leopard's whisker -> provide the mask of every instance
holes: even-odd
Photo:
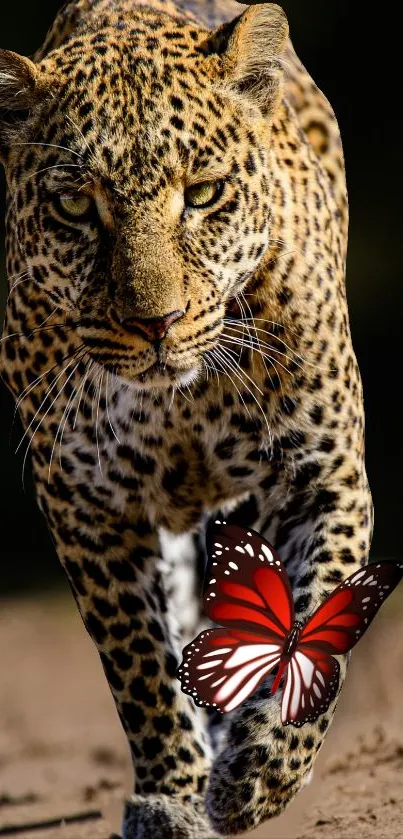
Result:
[[[281,252],[280,254],[276,254],[275,259],[277,260],[291,254],[295,253],[299,253],[304,258],[304,253],[302,249],[296,246],[295,245],[292,249],[285,252]],[[284,247],[286,247],[290,244],[281,239],[269,237],[268,242],[270,244],[278,244]],[[252,293],[247,296],[254,296]]]
[[[117,435],[111,420],[110,414],[109,403],[109,398],[108,393],[109,389],[110,375],[114,375],[107,370],[106,383],[105,396],[106,408],[106,412],[108,423],[113,434],[119,445],[121,442]]]
[[[81,385],[80,386],[80,392],[79,399],[72,428],[74,431],[76,427],[82,399],[85,388],[85,385],[91,370],[95,363],[92,359],[88,365]]]
[[[139,418],[141,415],[143,410],[144,394],[144,390],[142,390],[141,393],[141,397],[140,406],[138,414]]]
[[[247,329],[249,333],[249,337],[254,337],[250,335],[250,330],[257,332],[261,332],[278,341],[285,346],[287,350],[297,356],[303,362],[309,363],[303,357],[303,356],[291,347],[281,338],[275,334],[254,325],[253,327],[239,320],[224,318],[223,321],[229,327],[240,332]],[[255,338],[263,345],[265,344],[259,337]]]
[[[57,376],[47,390],[43,399],[39,407],[32,418],[23,435],[15,451],[17,453],[30,430],[36,418],[40,412],[46,400],[50,394],[54,389],[60,379],[74,361],[78,352],[84,348],[84,344],[81,344],[74,352],[69,360],[67,364]],[[52,401],[52,405],[54,404]]]
[[[77,191],[79,192],[87,187],[91,187],[92,184],[91,181],[87,181],[87,182],[81,184],[78,189]],[[77,183],[77,181],[74,182]],[[77,180],[79,180],[78,178]]]
[[[258,331],[263,333],[284,345],[287,350],[295,356],[298,361],[292,358],[292,362],[301,367],[304,365],[317,369],[325,370],[325,367],[309,361],[303,356],[286,343],[283,339],[273,333],[267,331],[257,327]],[[250,332],[252,327],[244,324],[239,320],[224,318],[223,323],[233,331],[242,334],[245,328],[249,330],[248,336],[250,340],[254,340],[254,336]],[[281,354],[288,358],[288,356],[279,350],[277,350],[271,345],[259,338],[259,342],[261,346],[271,349],[271,351]]]
[[[240,301],[240,296],[237,295],[235,299],[236,299],[240,308],[241,312],[241,321],[243,321],[245,317],[245,311],[241,299]],[[244,335],[244,332],[243,333]]]
[[[27,334],[19,332],[17,333],[11,333],[8,335],[4,336],[0,339],[0,343],[2,343],[6,341],[6,340],[10,340],[11,338],[22,337],[28,337]]]
[[[195,400],[192,400],[188,397],[186,395],[183,391],[179,386],[176,386],[176,389],[186,401],[190,403]]]
[[[190,385],[186,385],[186,388],[189,392],[191,399],[192,402],[196,401],[194,399],[194,398]]]
[[[261,396],[264,396],[264,393],[260,388],[253,380],[245,370],[240,366],[239,362],[237,362],[237,366],[242,373],[251,383],[257,390]],[[220,348],[223,352],[225,350],[226,353],[233,352],[227,348],[225,348],[220,344]]]
[[[32,142],[26,141],[28,142],[17,142],[12,145],[15,146],[38,146],[56,149],[62,150],[74,155],[82,159],[82,155],[78,152],[65,146],[50,143],[38,142]]]
[[[236,383],[231,376],[227,370],[231,370],[242,383],[244,386],[244,383],[240,376],[228,365],[228,362],[225,358],[218,354],[218,348],[216,347],[212,352],[213,357],[215,362],[221,367],[221,372],[225,374],[229,379],[236,390],[241,401],[251,421],[253,422],[253,418],[247,405]]]
[[[279,260],[292,255],[295,253],[299,253],[303,256],[303,253],[301,249],[297,248],[293,248],[292,250],[286,251],[281,253],[275,257],[276,261],[280,261]]]
[[[14,280],[18,280],[26,275],[26,274],[30,272],[26,268],[25,270],[20,272],[16,272],[13,274],[7,275],[7,279],[9,286],[13,283]]]
[[[70,122],[74,129],[75,129],[82,140],[87,150],[91,155],[92,151],[89,144],[84,135],[79,127],[72,118],[68,115],[66,115],[66,119]]]
[[[100,371],[97,364],[94,370],[94,374],[91,381],[90,385],[91,401],[91,419],[94,423],[95,409],[95,397],[97,390],[97,377],[100,376]]]
[[[24,186],[28,181],[38,176],[39,175],[55,169],[82,168],[83,164],[69,164],[54,164],[44,168],[37,170],[30,175],[26,177],[26,178],[19,182],[18,187]],[[15,203],[15,197],[12,202]]]
[[[264,418],[267,428],[269,434],[269,438],[272,439],[272,432],[268,422],[267,417],[264,411],[262,406],[259,401],[255,395],[251,390],[246,383],[243,382],[241,376],[239,376],[240,380],[242,381],[243,385],[250,394],[254,400],[262,414]],[[239,375],[235,371],[234,366],[243,374],[247,376],[247,377],[262,396],[263,396],[263,393],[248,375],[240,366],[237,362],[231,359],[231,363],[227,361],[229,368],[233,371],[235,375]],[[220,350],[227,356],[233,352],[227,348],[223,348],[221,345]]]
[[[254,330],[256,338],[259,348],[260,348],[259,336],[258,336],[256,328],[253,319],[253,314],[248,302],[244,296],[242,292],[241,293],[242,297],[249,311],[250,317],[251,315]],[[264,360],[263,355],[261,355],[266,373],[268,373],[268,370],[265,359]],[[242,321],[244,326],[245,324],[247,329],[246,319],[244,317],[244,313],[242,309]],[[254,355],[252,352],[252,360],[254,360]]]
[[[73,388],[72,393],[69,398],[64,409],[56,431],[50,457],[48,471],[48,484],[50,481],[51,467],[52,465],[53,457],[59,434],[61,430],[62,425],[65,415],[67,420],[67,412],[71,402],[77,391],[77,388]],[[61,467],[61,450],[59,446],[59,462]]]
[[[51,366],[53,367],[48,368],[33,381],[28,384],[19,395],[16,401],[15,412],[17,411],[19,406],[23,400],[36,386],[46,375],[50,373],[71,355],[68,352],[61,360],[61,362],[57,362]]]
[[[241,382],[243,386],[251,395],[258,407],[263,417],[268,433],[271,450],[273,450],[273,434],[266,415],[262,406],[259,401],[248,386],[234,368],[233,364],[224,356],[223,360],[227,366]],[[243,404],[253,423],[253,419],[239,390],[231,378],[232,383],[236,388]],[[239,364],[235,365],[241,370]]]
[[[27,447],[24,458],[23,473],[24,475],[25,464],[29,449],[36,434],[47,414],[53,405],[64,390],[68,382],[74,374],[81,362],[81,358],[79,358],[78,362],[69,375],[46,412],[36,427]],[[48,483],[50,482],[51,468],[54,452],[61,424],[70,401],[71,397],[65,407],[55,435],[50,457],[50,460],[48,470]]]
[[[46,331],[57,328],[62,328],[68,330],[72,329],[76,326],[80,325],[80,321],[68,323],[64,322],[53,324],[46,326],[41,326],[33,328],[30,332],[26,333],[22,332],[11,333],[8,335],[4,336],[0,339],[0,343],[1,343],[12,338],[30,338],[34,335],[42,331]],[[46,319],[48,319],[52,316],[50,316]]]
[[[61,388],[57,393],[55,398],[51,402],[49,406],[37,425],[27,445],[24,457],[22,469],[22,480],[24,486],[24,476],[27,457],[34,438],[44,420],[63,391],[66,385],[78,367],[81,361],[81,356],[77,363],[63,384]],[[48,390],[39,408],[32,419],[23,436],[16,450],[18,450],[30,429],[36,417],[44,405],[44,404],[60,378],[67,370],[71,363],[75,360],[74,356],[59,375],[53,384]]]
[[[11,293],[20,283],[20,282],[24,282],[28,280],[28,279],[32,279],[32,275],[30,274],[29,270],[26,271],[21,273],[15,277],[14,281],[10,287],[9,291],[10,295]]]
[[[232,343],[249,349],[260,354],[264,358],[270,358],[270,355],[263,350],[262,346],[266,349],[268,349],[276,354],[281,356],[303,370],[303,365],[298,362],[287,354],[275,349],[275,348],[265,342],[259,343],[258,346],[253,343],[253,336],[250,336],[249,340],[245,342],[240,338],[229,335],[224,330],[219,338]],[[291,375],[293,375],[291,371],[289,371],[284,365],[284,369]]]
[[[56,362],[52,367],[47,369],[41,374],[32,382],[29,383],[23,390],[16,401],[15,412],[17,412],[19,406],[22,402],[32,391],[48,373],[52,372],[55,368],[59,366]]]
[[[280,378],[274,362],[276,362],[292,379],[296,376],[276,358],[273,358],[269,353],[264,353],[256,347],[250,347],[251,350],[260,354],[262,358],[262,363],[264,359],[268,359],[276,371],[278,377]],[[234,351],[230,350],[228,351],[234,354]],[[228,343],[228,339],[223,339],[227,340]]]
[[[273,326],[277,327],[285,332],[290,332],[294,334],[299,338],[301,337],[298,331],[288,326],[287,327],[283,324],[266,318],[262,318],[257,316],[253,316],[253,322],[264,322],[272,325]],[[246,321],[252,320],[251,318],[247,318]],[[248,296],[256,296],[254,295],[245,295]],[[280,337],[279,340],[283,340]]]
[[[61,470],[63,470],[62,459],[62,451],[63,439],[64,433],[72,411],[74,404],[74,400],[77,398],[80,391],[81,386],[79,383],[74,389],[71,395],[67,404],[67,409],[69,408],[62,428],[61,429],[59,443],[59,463]],[[69,409],[70,402],[71,404]]]
[[[170,401],[168,407],[168,413],[170,413],[173,406],[175,396],[176,392],[176,387],[174,386],[172,386],[172,393]]]
[[[220,382],[219,377],[219,372],[215,366],[211,361],[209,354],[210,351],[208,351],[203,358],[203,362],[204,360],[206,365],[207,370],[210,370],[216,374],[217,380],[217,381],[218,386]],[[207,359],[208,356],[208,361]]]
[[[25,394],[29,393],[41,380],[45,375],[53,369],[58,366],[58,363],[55,363],[52,368],[48,368],[45,372],[38,376],[34,381],[29,383],[17,397],[15,405],[13,414],[13,418],[10,430],[10,439],[13,430],[16,417],[18,410],[19,405],[23,399]],[[46,317],[42,323],[41,326],[55,314],[58,308],[55,308],[51,314]],[[61,360],[64,361],[68,356],[68,355]]]
[[[131,411],[129,423],[130,424],[133,422],[137,407],[141,396],[141,406],[138,411],[138,417],[141,413],[143,401],[143,397],[144,391],[139,389],[134,391],[133,392],[134,402],[132,411]]]
[[[58,309],[57,305],[52,312],[43,320],[39,327],[40,328],[42,328],[50,319],[52,317],[57,313]]]
[[[97,453],[100,472],[103,477],[103,473],[101,461],[99,441],[99,423],[100,403],[102,391],[102,386],[105,373],[105,369],[102,367],[100,379],[98,386],[98,392],[96,413],[95,428],[95,432]]]
[[[9,291],[6,301],[6,306],[7,306],[10,300],[12,294],[16,289],[17,287],[23,283],[28,282],[26,281],[31,280],[31,276],[29,275],[30,276],[26,276],[19,280],[14,282],[12,286]]]
[[[258,332],[262,332],[278,341],[283,344],[288,351],[292,353],[298,358],[301,363],[301,365],[305,365],[312,368],[316,370],[328,370],[328,368],[323,365],[318,364],[318,362],[312,362],[308,360],[305,356],[298,352],[294,349],[282,339],[278,336],[266,330],[258,328]],[[294,363],[298,364],[296,361]]]
[[[287,246],[289,244],[284,240],[282,239],[269,236],[268,240],[271,245],[271,243],[275,244],[279,244],[283,246]]]

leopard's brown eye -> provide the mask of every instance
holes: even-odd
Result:
[[[80,219],[87,215],[92,205],[92,200],[88,195],[71,192],[73,193],[65,193],[58,196],[56,200],[57,207],[64,215],[73,219]]]
[[[223,188],[223,181],[206,181],[190,186],[185,189],[185,203],[187,207],[198,209],[206,208],[214,204],[222,194]]]

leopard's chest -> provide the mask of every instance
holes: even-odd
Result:
[[[227,390],[210,385],[187,395],[176,393],[172,400],[151,392],[135,392],[123,382],[116,381],[108,392],[108,398],[95,389],[77,399],[72,410],[67,391],[62,391],[49,412],[46,401],[32,426],[33,434],[31,445],[37,474],[45,495],[51,493],[51,504],[58,503],[59,490],[52,491],[52,485],[67,484],[72,495],[80,502],[76,486],[90,486],[92,495],[107,499],[114,513],[130,515],[141,506],[155,525],[179,532],[195,527],[205,512],[216,509],[266,485],[272,472],[281,470],[282,466],[273,456],[272,440],[258,407],[246,406]],[[81,383],[80,377],[72,375],[72,397]],[[28,401],[23,401],[21,408],[27,410]]]
[[[150,435],[150,427],[132,437],[132,445],[137,446],[143,457],[150,458],[150,468],[141,480],[143,499],[158,525],[179,531],[194,526],[206,511],[216,509],[257,489],[267,481],[273,472],[279,472],[280,465],[275,461],[267,438],[256,423],[246,415],[236,414],[237,424],[232,421],[234,414],[224,409],[217,422],[206,421],[207,409],[200,409],[197,414],[189,416],[185,407],[185,419],[174,413],[161,434],[161,423],[154,417],[154,433]],[[133,463],[133,473],[138,472],[139,461]]]

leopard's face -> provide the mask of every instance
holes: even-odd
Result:
[[[61,310],[94,361],[143,388],[188,383],[202,371],[204,354],[215,347],[223,328],[226,311],[258,266],[268,247],[272,222],[269,127],[259,108],[220,84],[221,58],[207,54],[204,30],[171,22],[168,28],[140,34],[141,27],[122,25],[71,41],[40,64],[40,71],[56,78],[50,97],[29,123],[23,145],[14,143],[6,166],[18,236],[31,275]]]

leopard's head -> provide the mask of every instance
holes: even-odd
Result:
[[[232,22],[211,33],[188,21],[147,10],[93,20],[89,28],[76,34],[37,64],[8,51],[0,52],[0,152],[5,166],[10,198],[10,222],[34,286],[40,287],[65,314],[96,362],[143,388],[188,383],[203,369],[203,356],[217,344],[228,308],[259,266],[269,246],[271,226],[271,125],[280,97],[281,59],[288,33],[285,15],[277,5],[253,5]]]

